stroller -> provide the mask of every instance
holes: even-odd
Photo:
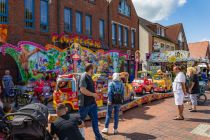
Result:
[[[36,103],[32,104],[30,104],[20,109],[15,113],[13,113],[9,114],[4,117],[4,123],[8,126],[9,130],[7,134],[7,140],[50,140],[52,139],[49,133],[46,128],[48,125],[48,108],[42,104]],[[11,118],[12,116],[12,120]]]

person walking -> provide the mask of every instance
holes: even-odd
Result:
[[[8,102],[8,97],[10,97],[12,90],[12,89],[14,86],[13,79],[11,75],[10,76],[10,71],[9,70],[5,70],[5,74],[2,79],[2,83],[4,92],[4,97]]]
[[[175,66],[174,65],[173,70],[176,75],[176,76],[173,83],[173,90],[174,94],[175,104],[176,105],[178,106],[178,110],[179,116],[178,116],[173,120],[184,120],[183,112],[184,108],[183,102],[184,100],[184,95],[186,95],[186,89],[185,85],[186,81],[186,78],[183,72],[182,72],[180,67],[179,66]]]
[[[192,106],[191,109],[188,110],[191,112],[197,112],[196,105],[197,107],[197,94],[201,93],[200,92],[199,81],[196,71],[197,70],[193,67],[188,67],[187,70],[187,75],[188,75],[190,80],[189,81],[189,88],[188,86],[189,95],[191,102]]]
[[[70,114],[67,114],[67,109],[65,105],[66,104],[58,104],[56,110],[57,115],[58,117],[51,125],[51,129],[50,133],[51,135],[54,139],[59,138],[59,140],[84,140],[83,136],[82,135],[79,130],[79,127],[83,127],[83,122],[76,118],[71,117]]]
[[[114,130],[113,128],[114,134],[117,134],[118,132],[118,125],[119,119],[120,105],[122,104],[124,96],[124,86],[122,82],[121,83],[120,74],[118,73],[114,73],[112,82],[109,83],[108,90],[108,95],[107,112],[105,122],[105,127],[102,131],[102,133],[108,133],[109,124],[113,109],[114,109]]]
[[[81,77],[79,85],[80,90],[79,95],[79,112],[81,120],[85,121],[86,116],[89,115],[91,119],[92,123],[92,127],[95,135],[95,139],[98,140],[103,140],[103,138],[99,131],[98,124],[98,109],[95,100],[99,98],[95,90],[94,81],[93,83],[92,77],[94,69],[92,64],[87,64],[85,70],[86,72],[81,75]]]

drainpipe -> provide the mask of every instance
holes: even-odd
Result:
[[[110,21],[111,23],[110,16],[110,2],[108,5],[108,48],[111,49],[110,43],[111,45],[110,40],[110,29],[111,31],[110,26]]]
[[[60,2],[62,1],[58,0],[57,1],[57,33],[60,34],[60,25],[59,23],[60,19],[60,15],[59,17],[60,13]]]

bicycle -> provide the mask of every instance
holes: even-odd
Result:
[[[200,88],[200,92],[197,96],[197,100],[199,105],[204,105],[206,103],[207,99],[207,97],[205,93],[206,89],[207,83],[203,81],[201,81],[199,82]]]

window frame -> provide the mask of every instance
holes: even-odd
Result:
[[[7,24],[9,21],[9,13],[8,15],[9,10],[8,12],[9,8],[8,10],[9,6],[8,0],[5,0],[5,5],[6,3],[5,9],[6,7],[5,12],[7,13],[0,13],[0,17],[6,17],[6,19],[7,21],[5,22],[3,21],[4,22],[0,21],[0,24]]]
[[[117,44],[117,29],[116,29],[117,28],[117,24],[116,23],[112,23],[112,45],[116,45]],[[114,27],[114,30],[113,30],[113,27]],[[114,33],[114,36],[113,36]],[[115,31],[113,32],[113,31]]]
[[[82,12],[78,11],[76,11],[75,15],[76,17],[76,21],[75,19],[76,26],[75,24],[76,28],[76,33],[81,34],[83,33],[83,16]],[[81,22],[80,29],[81,27],[81,32],[78,32],[77,29],[77,15],[78,13],[81,17]]]
[[[131,7],[127,2],[127,0],[120,0],[120,1],[118,5],[118,12],[123,15],[127,17],[131,17]]]
[[[46,0],[40,0],[40,31],[44,32],[48,32],[49,30],[49,7],[48,2],[50,1]],[[47,11],[47,23],[46,24],[41,22],[41,13],[42,15],[41,10],[41,1],[48,3],[47,4],[47,9],[46,7]],[[43,25],[47,26],[47,29],[45,30],[44,31],[41,27],[41,25]]]
[[[105,21],[102,19],[99,20],[99,39],[104,40],[105,38]],[[101,26],[100,28],[101,24],[100,25],[101,21],[103,24],[103,30],[102,28],[103,32],[103,37],[100,36],[101,34]]]
[[[35,21],[35,0],[32,0],[32,19],[31,20],[27,19],[26,18],[26,1],[28,0],[24,0],[24,20],[25,26],[23,26],[27,29],[34,29],[35,27],[35,23],[34,25]],[[26,26],[26,22],[28,22],[32,23],[32,27],[30,27]]]
[[[92,36],[92,16],[90,14],[86,14],[85,17],[85,34],[89,36]],[[89,18],[90,22],[90,33],[87,33],[86,26],[87,28],[87,22],[86,24],[87,20],[87,16]]]
[[[73,12],[71,8],[65,7],[64,10],[64,30],[65,32],[69,32],[69,33],[73,32]],[[70,30],[66,30],[65,25],[65,10],[68,10],[70,13]]]
[[[119,46],[121,46],[122,48],[123,44],[123,26],[122,25],[118,25],[118,39],[117,39]]]
[[[128,41],[129,41],[128,36],[129,36],[129,30],[128,27],[124,27],[124,45],[125,47],[128,47]],[[126,31],[127,31],[127,34],[126,34]],[[127,35],[127,36],[126,36]]]
[[[135,42],[136,38],[135,40],[136,35],[136,31],[135,30],[131,30],[131,48],[135,49],[133,48],[135,48]]]

